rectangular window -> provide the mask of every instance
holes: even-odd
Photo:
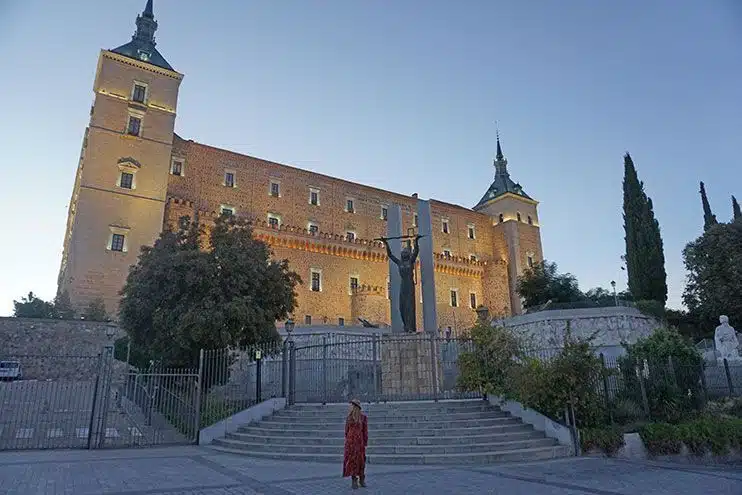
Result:
[[[123,188],[128,189],[132,189],[133,187],[133,182],[134,176],[132,173],[126,172],[121,172],[120,179],[120,187]]]
[[[451,257],[451,251],[447,249],[444,249],[443,252],[444,257],[448,259],[452,258]]]
[[[346,239],[350,242],[354,242],[356,238],[355,232],[349,231],[346,234]]]
[[[475,228],[473,225],[469,225],[468,228],[468,238],[471,239],[475,239]]]
[[[388,219],[388,207],[384,206],[382,206],[381,209],[381,219],[385,221],[389,220]]]
[[[274,215],[268,215],[268,223],[270,227],[274,229],[278,229],[280,226],[280,218]]]
[[[345,322],[344,318],[340,317],[339,319],[338,317],[338,326],[342,327],[345,326]]]
[[[270,185],[270,195],[274,197],[279,197],[280,195],[280,184],[276,182],[271,182]]]
[[[470,293],[470,305],[471,309],[476,309],[477,307],[477,301],[476,294],[474,293]]]
[[[450,303],[452,307],[458,307],[458,294],[457,290],[452,289],[450,292]]]
[[[533,256],[529,255],[527,258],[528,267],[531,268],[533,268],[534,264],[534,261]]]
[[[235,173],[233,172],[225,172],[224,181],[224,185],[227,187],[235,187]]]
[[[474,262],[478,261],[478,259],[476,255],[471,253],[469,257],[470,261]]]
[[[183,172],[183,161],[179,160],[173,160],[171,166],[171,174],[175,176],[182,176]]]
[[[111,251],[123,252],[124,248],[125,239],[125,235],[121,234],[117,234],[113,233],[111,240]]]
[[[319,231],[318,225],[311,223],[309,223],[308,226],[308,231],[310,235],[317,235]]]
[[[227,215],[230,216],[234,214],[234,210],[232,207],[222,206],[221,209],[221,214]]]
[[[443,220],[442,223],[442,232],[446,234],[449,234],[449,224],[448,220]]]
[[[529,225],[533,225],[533,220],[531,216],[530,215],[527,217],[527,221]]]
[[[359,284],[359,278],[355,276],[351,276],[350,279],[349,285],[351,294],[355,292],[358,288]]]
[[[133,92],[132,95],[132,99],[134,102],[143,103],[145,102],[146,94],[146,86],[139,84],[134,84]]]
[[[316,206],[319,205],[320,200],[319,199],[319,192],[318,190],[310,189],[309,200],[309,204]]]
[[[316,292],[320,292],[321,290],[321,273],[318,271],[312,271],[311,274],[311,291]]]
[[[418,227],[418,221],[419,223],[418,214],[414,214],[413,217],[413,225],[414,227]]]
[[[305,325],[311,325],[312,323],[312,319],[311,315],[305,315],[305,320],[304,318]]]
[[[141,131],[141,118],[133,116],[129,116],[129,119],[127,127],[127,134],[134,136],[139,136]]]
[[[346,202],[346,212],[353,213],[355,212],[354,204],[354,200],[352,199],[347,199]]]
[[[522,217],[520,212],[518,212],[517,215],[517,221],[520,222],[522,221]]]

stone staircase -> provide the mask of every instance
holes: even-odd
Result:
[[[480,399],[463,401],[407,402],[363,404],[369,421],[369,444],[367,450],[367,462],[375,464],[483,464],[513,461],[530,461],[570,456],[570,448],[557,443],[518,419]],[[214,440],[211,447],[220,451],[260,458],[342,463],[344,442],[344,422],[348,408],[347,404],[320,405],[316,404],[297,404],[259,422],[242,426],[224,438]]]

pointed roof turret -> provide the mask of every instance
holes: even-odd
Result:
[[[487,191],[474,208],[475,210],[492,200],[507,193],[514,194],[530,200],[533,199],[525,193],[520,185],[512,180],[507,169],[507,160],[503,154],[498,131],[497,135],[496,156],[494,161],[495,171],[495,175],[494,180]]]
[[[130,42],[111,50],[112,52],[142,61],[163,68],[170,70],[174,70],[172,67],[156,49],[155,35],[158,25],[154,17],[153,8],[153,0],[147,0],[144,11],[136,19],[136,30]]]

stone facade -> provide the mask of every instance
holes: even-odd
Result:
[[[386,337],[381,339],[381,376],[382,396],[386,395],[393,397],[414,399],[422,397],[433,397],[437,395],[439,387],[439,381],[443,375],[440,368],[440,360],[437,348],[438,339],[420,338],[413,335],[403,337]]]
[[[601,348],[607,348],[619,353],[622,343],[634,343],[640,338],[648,336],[661,325],[656,319],[642,314],[638,309],[627,307],[606,307],[579,309],[544,311],[522,315],[495,321],[495,324],[502,324],[528,339],[534,349],[553,349],[561,347],[567,327],[574,337],[588,337],[595,334],[594,346]]]
[[[351,277],[361,286],[386,289],[388,282],[387,257],[382,243],[372,240],[386,234],[385,208],[398,203],[402,210],[403,231],[415,227],[417,195],[401,195],[182,139],[174,133],[179,87],[184,75],[159,65],[130,57],[120,51],[101,51],[94,87],[95,99],[81,154],[69,212],[58,290],[68,290],[74,306],[83,307],[96,297],[103,297],[110,315],[117,313],[118,293],[142,246],[151,245],[163,228],[171,227],[183,216],[197,217],[207,224],[224,210],[253,220],[256,236],[270,244],[276,258],[286,259],[305,282],[298,292],[297,324],[356,322],[359,316],[381,324],[389,324],[389,304],[376,294],[353,295]],[[454,334],[471,326],[476,318],[472,305],[486,304],[496,313],[520,313],[520,303],[515,293],[515,281],[527,263],[542,259],[536,200],[503,191],[471,209],[431,199],[438,321],[441,330],[450,327]],[[138,135],[130,135],[128,124],[132,115],[142,121]],[[321,290],[311,291],[312,272],[321,273]],[[499,174],[506,173],[498,139]],[[422,330],[422,310],[418,310],[418,328]],[[146,97],[136,94],[144,86]]]

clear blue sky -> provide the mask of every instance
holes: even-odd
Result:
[[[582,290],[617,280],[619,289],[626,286],[619,258],[624,251],[621,205],[622,155],[629,150],[654,204],[664,238],[671,306],[679,306],[685,277],[681,256],[682,247],[701,232],[702,216],[697,182],[704,179],[714,212],[724,221],[731,215],[730,194],[742,197],[742,49],[742,3],[736,0],[625,0],[617,3],[588,0],[221,0],[217,2],[155,0],[158,48],[176,69],[184,74],[176,130],[183,137],[403,193],[473,206],[492,180],[496,119],[512,176],[539,201],[545,256],[578,277]],[[0,314],[11,314],[13,300],[32,290],[44,298],[54,297],[68,205],[83,134],[88,119],[98,52],[127,42],[146,0],[95,1],[0,0],[0,48],[4,57],[0,89],[3,99],[0,207],[4,213],[0,246]]]

